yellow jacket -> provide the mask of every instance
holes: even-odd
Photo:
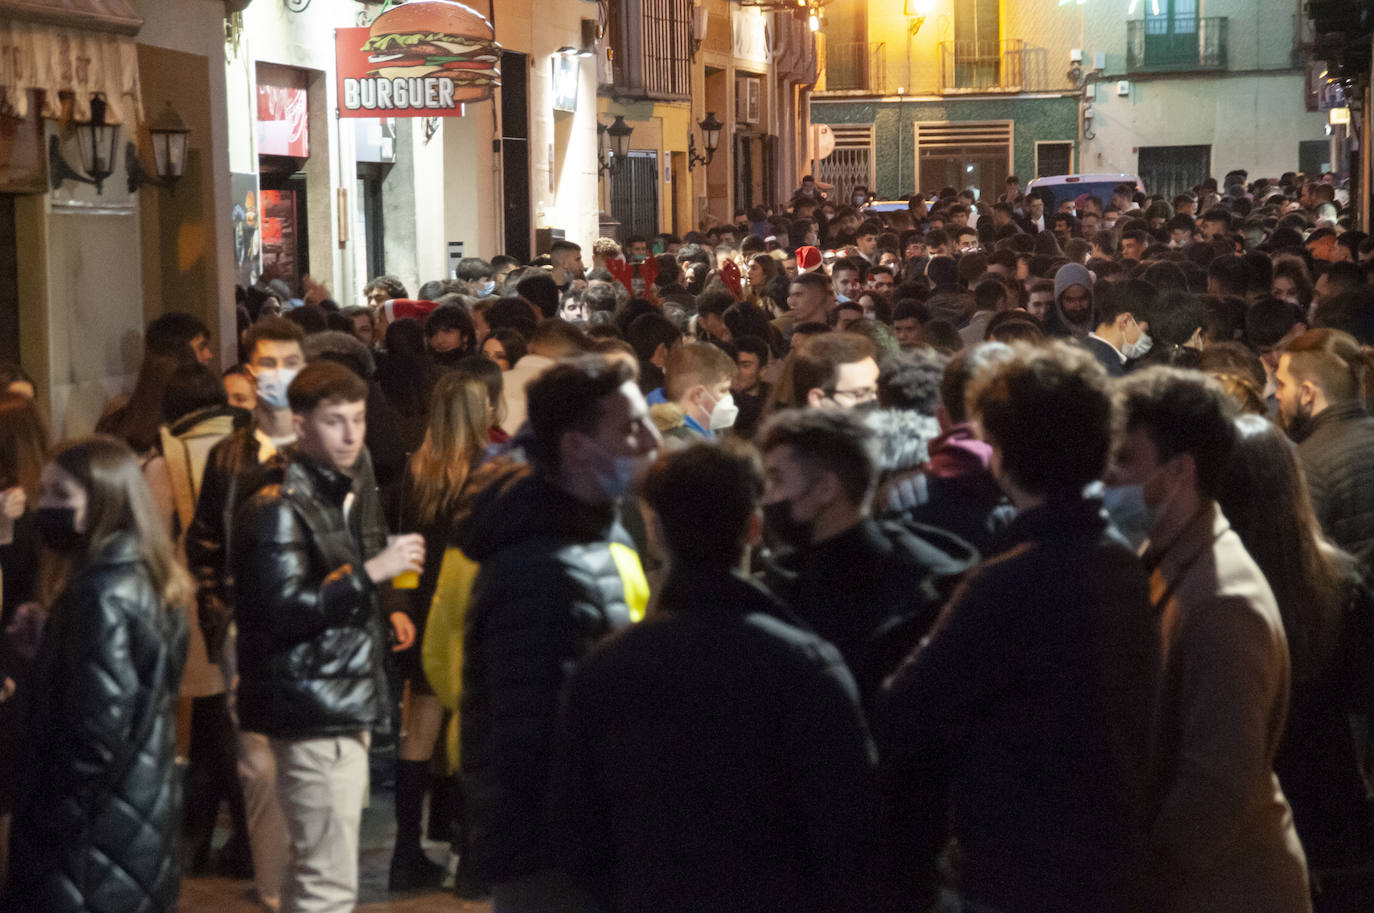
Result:
[[[459,713],[462,688],[463,646],[466,613],[473,584],[479,567],[458,548],[451,546],[444,553],[427,621],[421,654],[423,670],[440,703],[453,713],[446,734],[447,759],[451,771],[458,771],[460,754]],[[649,586],[636,550],[614,541],[608,546],[621,578],[632,621],[642,620],[649,600]]]

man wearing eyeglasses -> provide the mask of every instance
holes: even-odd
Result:
[[[794,391],[793,406],[832,409],[872,408],[876,404],[879,370],[876,360],[876,350],[870,340],[861,335],[832,331],[809,340],[794,355]]]

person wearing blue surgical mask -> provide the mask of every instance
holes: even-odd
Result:
[[[1116,382],[1116,420],[1123,430],[1108,484],[1140,493],[1150,534],[1141,554],[1150,577],[1150,599],[1159,618],[1163,662],[1151,729],[1151,764],[1155,787],[1147,828],[1145,871],[1169,875],[1149,879],[1149,910],[1311,910],[1306,860],[1281,783],[1272,770],[1290,699],[1290,660],[1282,617],[1270,586],[1215,499],[1235,447],[1234,406],[1222,386],[1200,372],[1153,366]]]
[[[453,545],[478,566],[467,608],[462,675],[461,770],[474,858],[492,877],[493,909],[552,911],[595,908],[547,854],[552,826],[548,798],[558,698],[577,663],[601,639],[643,615],[649,587],[632,541],[617,519],[616,501],[656,456],[661,441],[628,363],[593,356],[561,361],[527,386],[528,423],[517,439],[530,460],[497,456],[467,481],[468,508],[454,528]]]
[[[460,260],[455,270],[455,277],[466,286],[466,294],[479,299],[493,296],[495,292],[495,279],[493,270],[490,264],[480,258],[474,257],[469,257]]]

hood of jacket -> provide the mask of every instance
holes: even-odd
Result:
[[[1064,333],[1082,338],[1096,328],[1096,305],[1093,289],[1094,281],[1092,275],[1086,267],[1076,263],[1068,263],[1061,267],[1054,275],[1055,308],[1053,324],[1058,324]],[[1062,297],[1065,291],[1073,285],[1082,285],[1088,292],[1092,301],[1087,320],[1082,322],[1071,321],[1064,312],[1062,305]]]
[[[656,427],[661,433],[685,426],[686,422],[685,412],[675,403],[664,402],[651,405],[649,411],[650,417]]]
[[[992,451],[991,446],[975,437],[970,423],[959,423],[930,443],[929,473],[933,477],[943,479],[955,479],[986,472],[989,468]]]
[[[201,435],[226,436],[236,430],[251,425],[252,415],[250,411],[226,405],[209,406],[189,413],[169,424],[168,430],[171,435],[178,437],[188,434]]]
[[[918,468],[930,459],[930,443],[940,436],[939,424],[935,417],[904,409],[885,409],[869,412],[864,418],[865,422],[874,433],[878,468],[883,473]]]
[[[607,539],[615,521],[614,504],[591,505],[576,498],[556,486],[544,473],[516,455],[493,458],[474,473],[459,501],[453,542],[468,557],[479,564],[511,545],[534,538],[588,542]]]

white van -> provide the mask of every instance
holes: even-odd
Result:
[[[1060,205],[1066,200],[1072,201],[1084,193],[1095,197],[1102,203],[1104,211],[1110,205],[1115,187],[1123,183],[1133,185],[1141,194],[1146,192],[1145,186],[1137,175],[1121,173],[1092,173],[1041,177],[1033,179],[1027,186],[1026,196],[1039,196],[1045,200],[1045,212],[1048,216],[1058,211]]]

